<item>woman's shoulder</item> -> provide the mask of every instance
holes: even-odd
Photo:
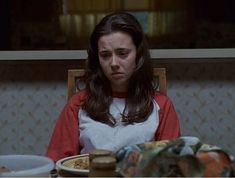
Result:
[[[87,91],[86,90],[82,90],[77,92],[73,95],[72,96],[69,100],[68,103],[70,106],[79,106],[83,103],[86,98],[87,94]]]
[[[161,109],[163,107],[167,104],[171,104],[172,103],[170,98],[168,96],[157,91],[154,93],[154,98],[157,103],[158,103]]]

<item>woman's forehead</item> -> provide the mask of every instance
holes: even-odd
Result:
[[[99,50],[105,49],[116,48],[114,49],[121,48],[130,48],[134,47],[134,44],[132,39],[130,35],[126,33],[122,32],[115,32],[113,33],[101,36],[99,40],[98,41],[98,46]]]

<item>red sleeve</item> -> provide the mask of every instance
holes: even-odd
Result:
[[[155,95],[155,99],[158,104],[160,108],[159,119],[159,125],[155,135],[155,140],[169,140],[174,139],[180,137],[180,125],[178,117],[172,102],[171,101],[167,96],[158,93]]]
[[[80,150],[79,149],[79,131],[78,112],[80,107],[81,97],[81,93],[73,96],[65,106],[60,114],[53,132],[47,151],[46,155],[56,161],[65,157],[66,157],[79,154]]]

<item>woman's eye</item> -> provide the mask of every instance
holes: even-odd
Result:
[[[119,54],[121,55],[124,56],[122,55],[127,55],[127,53],[126,52],[123,52]]]
[[[119,56],[122,57],[127,57],[128,56],[128,52],[119,52]]]
[[[121,58],[125,58],[129,55],[130,51],[130,50],[125,49],[121,49],[117,51],[117,53]]]
[[[108,53],[100,53],[100,57],[104,59],[106,59],[110,57],[112,55]]]

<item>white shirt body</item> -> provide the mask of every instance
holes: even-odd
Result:
[[[122,113],[124,109],[125,103],[125,98],[113,98],[113,101],[110,106],[110,112],[117,122],[114,128],[108,125],[94,120],[87,116],[86,112],[80,108],[79,113],[79,124],[80,134],[81,154],[89,153],[91,150],[96,148],[101,149],[107,149],[115,152],[122,148],[122,147],[134,144],[138,144],[154,140],[155,134],[159,124],[159,108],[158,104],[153,100],[154,108],[148,119],[145,121],[140,123],[126,124],[121,122],[121,117],[120,113]]]

